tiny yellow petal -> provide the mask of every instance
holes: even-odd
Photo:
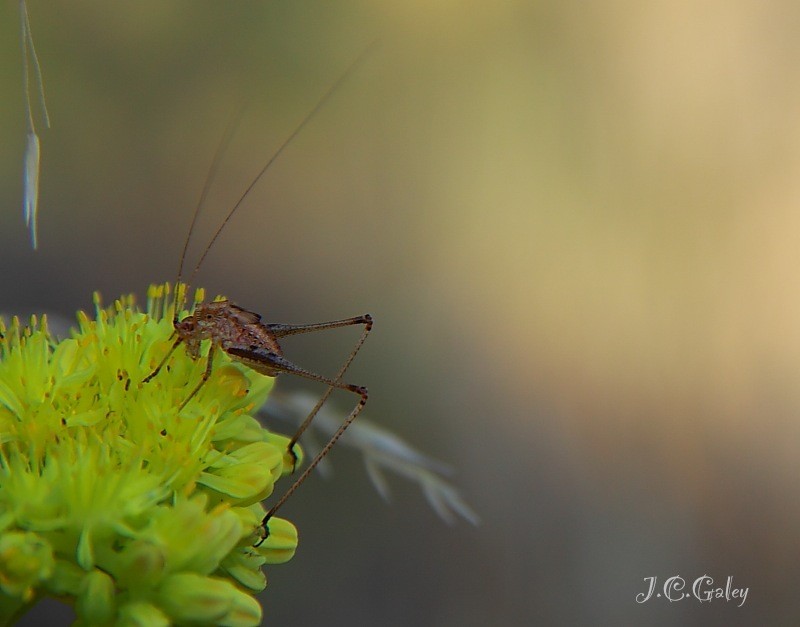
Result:
[[[78,624],[166,625],[177,621],[236,626],[259,623],[261,608],[249,592],[264,588],[263,564],[288,559],[293,535],[277,526],[272,537],[258,549],[251,548],[264,509],[258,504],[287,470],[286,438],[266,431],[250,413],[266,397],[274,380],[233,364],[223,350],[218,352],[212,377],[184,409],[184,402],[203,374],[207,363],[180,346],[172,351],[174,302],[166,285],[149,289],[147,313],[136,310],[133,297],[123,297],[106,309],[97,295],[95,317],[79,312],[77,329],[69,339],[59,341],[48,334],[44,316],[24,327],[17,318],[0,325],[0,621],[37,596],[52,594],[74,603]],[[151,376],[168,353],[169,358],[157,375]],[[207,355],[208,343],[204,342],[199,354]]]

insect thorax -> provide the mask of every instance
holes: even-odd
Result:
[[[194,313],[180,321],[176,326],[176,331],[186,344],[191,355],[199,354],[199,345],[202,340],[209,339],[225,351],[232,347],[247,349],[261,348],[282,356],[282,351],[276,339],[269,329],[261,323],[259,315],[241,308],[227,300],[197,304]]]

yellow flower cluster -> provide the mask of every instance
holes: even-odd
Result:
[[[24,327],[15,319],[6,327],[0,320],[0,625],[10,622],[42,596],[53,595],[73,604],[80,624],[163,625],[178,623],[239,626],[261,624],[261,607],[252,595],[267,585],[261,566],[290,560],[297,544],[296,528],[286,520],[271,519],[268,539],[256,548],[263,511],[259,502],[272,493],[275,481],[292,470],[294,460],[287,453],[288,439],[265,430],[251,414],[266,398],[273,380],[232,364],[225,354],[218,355],[211,378],[183,409],[179,408],[203,376],[206,359],[192,360],[184,350],[176,350],[167,365],[152,381],[142,385],[171,345],[173,302],[167,286],[150,286],[147,313],[137,310],[132,297],[121,298],[108,310],[98,306],[94,320],[80,312],[77,329],[69,339],[57,340],[48,333],[46,321],[33,319]]]

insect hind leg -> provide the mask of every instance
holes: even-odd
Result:
[[[342,378],[363,345],[372,328],[373,318],[369,313],[364,315],[337,321],[303,325],[266,324],[275,337],[280,337],[361,324],[365,326],[362,334],[349,355],[332,381],[339,384]],[[294,451],[294,447],[332,393],[339,386],[335,384],[330,385],[292,437],[288,446],[289,452],[296,464],[297,457]]]
[[[368,391],[364,387],[341,384],[336,387],[354,392],[361,397],[353,409],[322,449],[304,471],[286,491],[277,502],[266,514],[261,522],[261,538],[254,546],[259,546],[270,536],[269,521],[308,477],[322,460],[329,452],[347,428],[355,419],[366,405],[368,398]]]
[[[316,416],[323,405],[335,389],[342,389],[357,394],[360,398],[356,405],[337,430],[304,471],[266,514],[261,523],[262,537],[255,546],[259,546],[269,535],[269,521],[330,451],[344,432],[360,413],[368,400],[368,392],[366,388],[341,382],[342,378],[367,338],[372,328],[373,320],[370,314],[339,321],[306,325],[267,325],[274,334],[278,337],[359,324],[364,324],[364,330],[347,358],[333,379],[307,371],[293,364],[281,356],[272,353],[258,356],[263,360],[268,360],[271,367],[278,371],[327,383],[328,387],[325,392],[300,426],[288,445],[288,451],[296,462],[297,458],[294,452],[294,446]],[[240,357],[249,357],[246,352],[233,349],[232,353]]]

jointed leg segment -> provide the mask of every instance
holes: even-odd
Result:
[[[334,389],[342,389],[360,395],[359,401],[337,430],[304,471],[266,514],[262,521],[262,539],[254,546],[259,546],[269,535],[269,521],[295,491],[306,479],[336,443],[348,427],[360,413],[368,400],[368,392],[366,388],[344,383],[341,380],[371,331],[373,322],[372,317],[367,313],[366,315],[340,321],[293,327],[286,325],[273,325],[282,327],[277,333],[288,335],[358,324],[364,324],[363,332],[350,354],[334,378],[332,379],[306,371],[286,361],[280,365],[275,364],[276,369],[303,377],[327,383],[328,388],[295,433],[289,444],[289,452],[294,456],[293,448],[301,435],[308,427]]]

